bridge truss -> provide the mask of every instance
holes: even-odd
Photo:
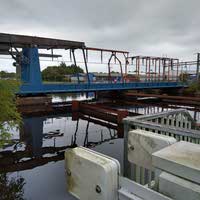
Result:
[[[129,51],[121,51],[109,49],[86,47],[84,42],[73,41],[29,36],[0,33],[0,55],[10,55],[15,61],[14,65],[15,65],[22,84],[21,85],[19,93],[21,95],[34,95],[50,93],[81,92],[103,91],[140,89],[157,88],[183,87],[183,84],[178,81],[178,79],[174,80],[170,80],[169,73],[169,69],[167,78],[164,76],[161,80],[159,71],[159,79],[156,78],[156,63],[159,62],[159,70],[161,69],[161,61],[163,68],[173,66],[175,60],[178,64],[178,59],[151,57],[143,57],[139,56],[133,57],[129,57]],[[58,50],[56,49],[69,50],[70,59],[76,67],[77,65],[75,50],[81,50],[83,57],[87,79],[86,83],[81,83],[80,80],[79,74],[77,74],[77,84],[65,84],[61,83],[57,84],[43,84],[40,67],[40,57],[51,57],[52,59],[61,57],[61,55],[54,54],[54,50]],[[88,69],[88,53],[92,51],[100,52],[101,63],[103,63],[104,58],[103,57],[104,53],[109,53],[110,56],[107,62],[108,66],[108,81],[105,83],[94,83],[91,78]],[[136,79],[133,81],[128,81],[127,76],[127,68],[135,58],[136,64],[135,76],[140,74],[140,60],[146,60],[146,77],[144,80]],[[120,75],[121,77],[120,82],[113,82],[111,75],[111,67],[112,63],[116,64],[117,62],[120,67]],[[51,50],[51,54],[38,53],[40,49]],[[155,66],[155,71],[152,73],[151,65]],[[152,79],[150,74],[154,74],[155,79]],[[124,57],[123,62],[118,55]],[[163,70],[163,74],[165,74],[165,70]],[[125,69],[123,72],[123,65]]]

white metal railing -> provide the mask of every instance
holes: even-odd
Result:
[[[121,188],[118,190],[119,196],[119,200],[172,200],[172,199],[161,194],[153,190],[152,190],[145,186],[143,186],[131,180],[124,177],[119,177],[119,184]]]
[[[200,144],[200,132],[196,126],[195,122],[187,110],[183,109],[174,110],[165,112],[158,113],[150,115],[133,117],[128,117],[123,120],[124,122],[124,175],[141,184],[144,185],[148,183],[150,187],[150,185],[152,180],[154,180],[154,173],[149,170],[135,164],[129,163],[127,156],[128,154],[127,150],[128,144],[128,131],[136,129],[140,129],[156,133],[173,137],[178,141],[185,141],[197,144]]]

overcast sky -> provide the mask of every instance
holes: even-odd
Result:
[[[166,55],[170,57],[176,57],[185,60],[196,59],[195,53],[199,51],[200,41],[200,0],[107,0],[15,0],[0,0],[0,32],[20,34],[26,34],[36,36],[41,36],[72,40],[84,41],[87,46],[128,50],[134,55],[146,55],[159,56]],[[4,60],[0,60],[0,70],[5,69],[13,71],[10,61]]]

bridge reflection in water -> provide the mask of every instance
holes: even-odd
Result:
[[[48,116],[24,118],[23,121],[23,125],[19,131],[19,138],[12,140],[10,145],[4,148],[0,153],[0,172],[10,172],[21,171],[44,165],[53,161],[55,162],[64,159],[64,151],[68,148],[72,148],[78,146],[82,146],[92,148],[115,139],[123,137],[122,133],[117,124],[103,121],[103,120],[94,118],[75,111],[72,115],[70,112],[67,116],[63,114],[58,116],[54,115]],[[135,113],[149,114],[163,111],[168,109],[150,106],[143,108],[139,106],[134,108],[123,108]],[[197,118],[198,112],[194,112],[193,115],[195,120],[200,121]]]
[[[48,190],[54,191],[53,193],[57,195],[58,199],[67,199],[71,199],[67,193],[65,188],[64,165],[64,153],[67,148],[72,148],[76,146],[83,146],[91,148],[104,153],[108,153],[113,156],[122,161],[123,149],[116,150],[121,146],[123,147],[123,139],[118,139],[117,131],[105,126],[95,124],[88,120],[78,119],[73,122],[71,114],[24,118],[23,121],[23,125],[17,133],[14,133],[12,143],[4,148],[0,153],[0,188],[5,188],[1,192],[2,196],[4,191],[6,196],[11,189],[10,186],[15,182],[17,187],[21,188],[21,197],[32,198],[54,199],[52,198]],[[5,182],[5,176],[7,181],[12,178],[13,182]],[[40,189],[37,187],[39,182],[41,184]],[[52,181],[48,181],[51,176]],[[44,189],[48,186],[49,189]]]
[[[24,118],[23,121],[23,125],[19,131],[20,132],[13,133],[13,139],[11,144],[3,149],[0,153],[0,194],[7,193],[13,189],[13,184],[20,189],[18,192],[24,198],[31,199],[55,199],[74,199],[66,191],[66,185],[64,165],[64,151],[68,148],[72,148],[75,146],[83,146],[88,147],[117,159],[123,168],[123,138],[119,138],[116,124],[106,123],[81,114],[77,118],[72,120],[72,116],[70,112],[69,114]],[[132,112],[147,113],[152,113],[162,111],[162,108],[158,109],[153,109],[148,107],[144,108],[140,107],[129,108]]]
[[[44,124],[53,123],[55,116],[50,116],[50,118],[43,117],[39,117],[27,118],[23,119],[23,125],[20,130],[20,137],[13,146],[12,143],[12,150],[8,150],[6,149],[0,153],[0,172],[11,172],[20,171],[24,170],[31,169],[38,166],[44,165],[49,162],[63,160],[64,158],[64,151],[68,148],[72,148],[78,146],[90,147],[92,148],[105,142],[118,138],[116,130],[111,129],[108,123],[107,134],[105,138],[105,130],[101,129],[95,133],[91,133],[98,135],[97,139],[91,142],[89,138],[90,134],[90,130],[89,130],[91,122],[88,117],[88,121],[85,121],[86,125],[84,132],[81,127],[81,132],[83,132],[84,136],[80,142],[79,138],[78,131],[80,131],[79,127],[81,122],[79,118],[75,123],[75,127],[74,134],[69,135],[68,140],[69,141],[67,145],[63,145],[56,141],[59,139],[64,139],[64,134],[61,129],[57,129],[44,134]]]

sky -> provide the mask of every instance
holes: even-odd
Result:
[[[0,0],[0,11],[1,15],[0,20],[0,32],[29,35],[34,36],[39,36],[70,40],[84,41],[87,46],[124,50],[130,51],[131,55],[167,56],[177,58],[181,60],[191,60],[196,59],[195,53],[199,51],[200,41],[200,15],[199,10],[200,4],[199,0],[115,0],[36,0],[32,1],[24,0]],[[13,61],[5,59],[0,59],[0,70],[14,71],[16,69],[12,65]],[[93,65],[91,71],[97,71],[106,70],[105,66],[101,67]],[[41,62],[42,69],[50,63],[48,62]]]

